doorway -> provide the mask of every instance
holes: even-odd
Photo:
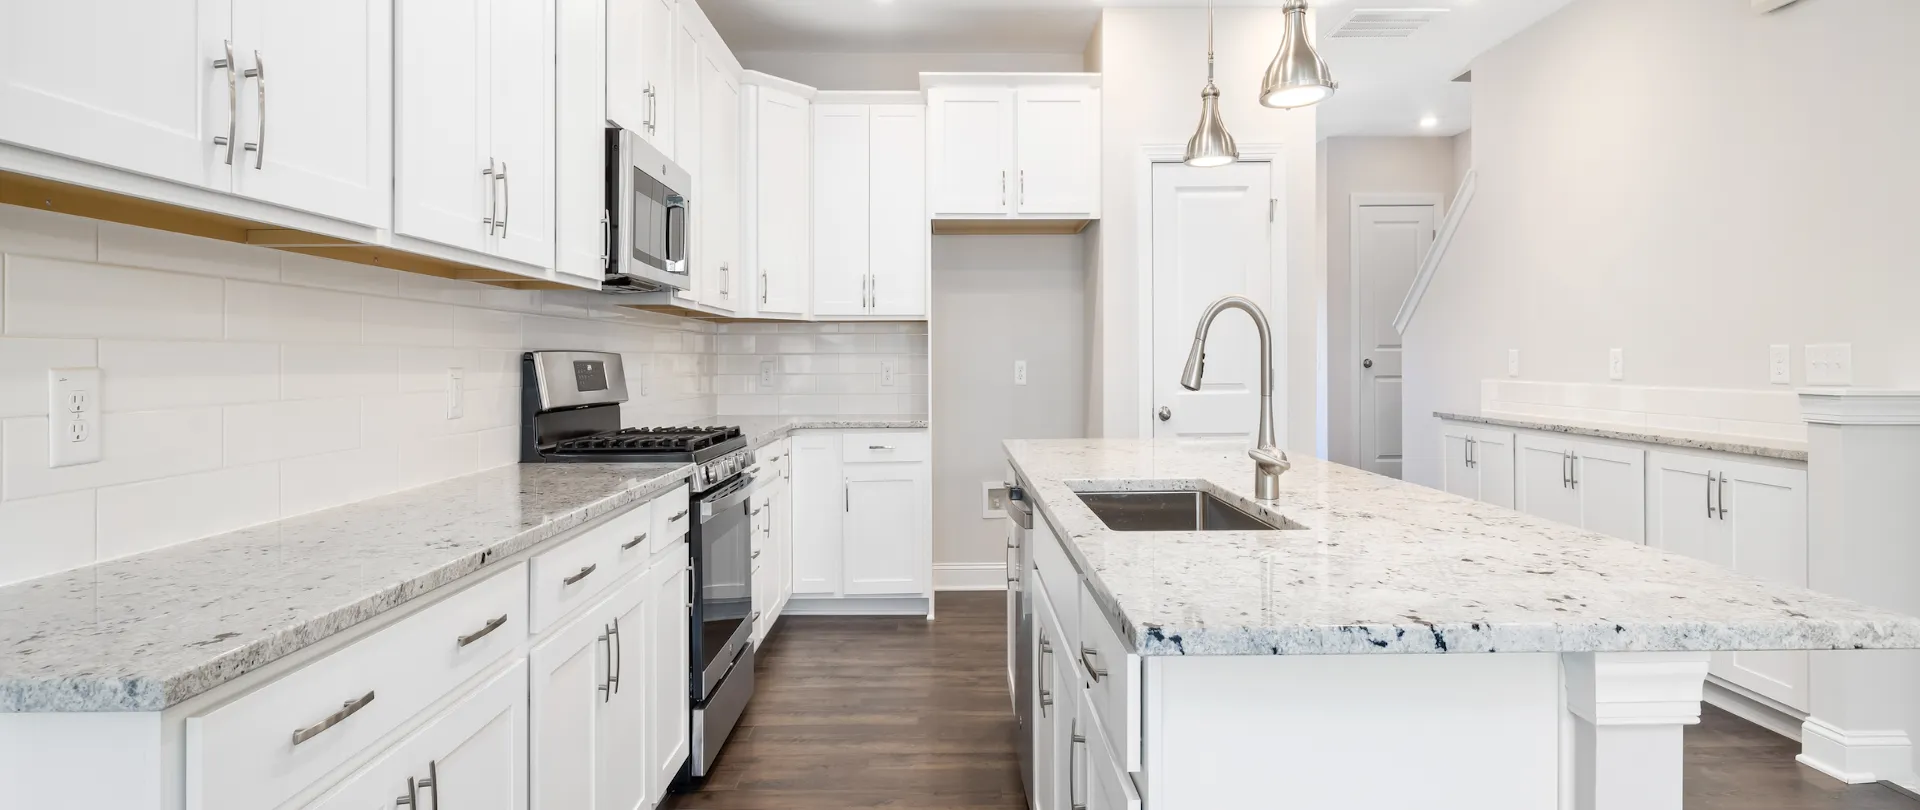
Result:
[[[1350,219],[1351,237],[1350,265],[1353,351],[1360,367],[1356,376],[1358,413],[1356,421],[1362,469],[1400,479],[1403,469],[1402,424],[1403,346],[1393,321],[1434,238],[1438,204],[1366,204],[1356,195]]]
[[[1151,165],[1151,361],[1149,365],[1153,436],[1187,438],[1251,437],[1257,426],[1260,370],[1257,332],[1252,321],[1240,312],[1223,313],[1211,331],[1202,390],[1190,393],[1177,383],[1203,309],[1222,296],[1241,295],[1255,302],[1266,312],[1275,336],[1285,336],[1285,311],[1277,305],[1273,237],[1278,204],[1274,196],[1273,162],[1245,161],[1223,167],[1199,168],[1159,161]],[[1283,391],[1276,390],[1276,427],[1285,425]],[[1284,358],[1284,337],[1276,337],[1274,358]],[[1275,367],[1275,380],[1284,379]]]

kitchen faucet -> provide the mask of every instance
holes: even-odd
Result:
[[[1261,500],[1277,500],[1279,493],[1279,477],[1292,466],[1285,453],[1278,449],[1275,442],[1272,413],[1272,343],[1269,323],[1261,309],[1253,302],[1241,296],[1226,296],[1211,304],[1203,314],[1197,328],[1191,350],[1180,379],[1180,384],[1189,391],[1199,391],[1204,371],[1204,347],[1212,322],[1225,309],[1239,309],[1246,312],[1255,323],[1260,344],[1260,391],[1258,432],[1255,445],[1248,453],[1256,464],[1255,481],[1255,498]]]

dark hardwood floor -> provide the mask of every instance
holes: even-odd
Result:
[[[758,657],[759,690],[708,780],[696,792],[672,797],[666,810],[777,810],[987,808],[1025,808],[1013,743],[1014,727],[1005,686],[1003,593],[939,593],[936,622],[915,618],[785,617]],[[1686,730],[1686,810],[1920,810],[1920,803],[1878,785],[1847,786],[1793,762],[1798,745],[1708,706],[1701,724]]]

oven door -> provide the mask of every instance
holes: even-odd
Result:
[[[748,500],[760,485],[751,475],[741,475],[701,498],[694,508],[699,521],[695,533],[697,549],[694,559],[696,598],[693,608],[693,696],[697,703],[709,696],[752,637],[751,533]]]

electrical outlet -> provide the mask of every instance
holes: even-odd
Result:
[[[1008,517],[1006,510],[1006,501],[1003,495],[1008,485],[1004,483],[995,481],[982,481],[983,508],[982,519],[1003,518]],[[996,495],[997,489],[1002,495]]]
[[[450,420],[461,419],[464,414],[464,370],[460,368],[449,368],[447,383],[448,401],[446,418]]]
[[[759,385],[763,388],[771,388],[773,385],[774,361],[770,360],[762,360],[760,364],[759,381]]]
[[[1507,373],[1509,377],[1520,377],[1520,349],[1508,349],[1507,360]]]
[[[1023,386],[1027,384],[1028,377],[1027,362],[1024,360],[1014,360],[1014,377],[1013,381],[1015,386]]]
[[[1610,380],[1624,380],[1624,349],[1614,348],[1609,350],[1608,371]]]
[[[1852,384],[1851,346],[1845,342],[1824,344],[1810,344],[1805,347],[1806,365],[1806,384],[1816,386],[1847,386]]]
[[[1790,346],[1782,344],[1769,345],[1769,383],[1786,385],[1791,384],[1790,365]]]
[[[100,462],[102,458],[99,425],[101,380],[99,368],[49,369],[49,467],[60,467]]]
[[[880,387],[885,388],[892,388],[895,384],[895,362],[890,360],[888,361],[883,361],[880,366]]]

